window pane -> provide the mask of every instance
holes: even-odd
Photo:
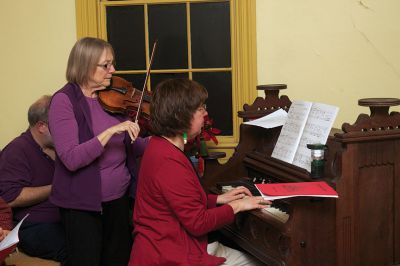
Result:
[[[191,16],[191,31],[192,53],[192,64],[194,68],[206,68],[231,67],[231,52],[230,29],[230,19],[229,2],[216,2],[214,3],[201,3],[191,4],[190,8]]]
[[[163,73],[161,74],[151,74],[150,78],[151,80],[151,85],[152,91],[154,90],[157,85],[157,84],[166,79],[173,78],[188,78],[188,73]]]
[[[148,9],[149,31],[149,48],[151,52],[153,44],[156,39],[158,40],[157,46],[157,50],[154,57],[153,66],[154,69],[180,69],[188,67],[187,60],[188,60],[187,53],[187,41],[186,18],[186,8],[185,4],[163,4],[161,5],[149,5]]]
[[[204,73],[193,73],[193,79],[203,85],[207,89],[209,96],[207,102],[207,109],[210,118],[214,120],[214,126],[222,131],[220,135],[225,135],[225,136],[233,134],[232,107],[232,89],[231,82],[232,78],[230,72],[206,72]]]
[[[146,74],[117,74],[114,76],[118,76],[125,79],[126,80],[132,83],[133,87],[137,89],[142,90],[143,87]]]
[[[139,6],[108,6],[106,10],[107,16],[107,26],[108,40],[112,45],[115,51],[117,67],[118,70],[141,70],[146,69],[145,52],[144,16],[144,6]]]

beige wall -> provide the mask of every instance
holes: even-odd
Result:
[[[398,14],[400,4],[399,0],[361,1],[338,0],[334,1],[320,0],[278,0],[257,0],[257,28],[258,84],[285,83],[289,86],[285,92],[292,100],[296,99],[322,102],[339,106],[340,110],[335,126],[339,126],[344,122],[354,122],[359,112],[370,112],[365,108],[357,107],[357,99],[368,97],[400,97],[400,18]],[[64,73],[68,54],[76,38],[74,0],[0,0],[0,57],[2,61],[0,65],[0,80],[2,85],[0,101],[0,149],[27,127],[26,112],[29,105],[42,94],[53,93],[65,83]]]
[[[357,102],[359,98],[378,97],[393,97],[400,98],[400,1],[396,0],[351,0],[306,0],[257,0],[257,38],[258,84],[286,83],[289,88],[283,92],[292,99],[321,102],[339,106],[340,110],[335,123],[336,128],[344,122],[354,123],[358,113],[363,112],[369,114],[369,109],[364,107],[358,107]],[[399,107],[392,109],[399,111]]]
[[[0,149],[4,147],[8,142],[27,128],[27,109],[32,102],[44,94],[52,94],[65,83],[65,68],[69,51],[76,40],[75,11],[75,0],[0,0],[0,41],[1,45],[0,54],[1,61],[0,66],[0,79],[2,95],[0,97],[0,123],[1,127],[0,140]]]

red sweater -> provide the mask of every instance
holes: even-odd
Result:
[[[12,219],[12,213],[11,209],[5,201],[0,197],[0,226],[1,228],[6,230],[10,230],[13,228]]]
[[[220,228],[225,225],[234,221],[234,212],[230,205],[216,206],[216,195],[207,196],[201,185],[194,169],[188,158],[180,150],[162,137],[152,136],[141,163],[134,213],[134,241],[129,266],[138,265],[181,265],[194,266],[221,265],[226,259],[209,255],[207,251],[207,233]]]

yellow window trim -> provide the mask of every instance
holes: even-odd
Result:
[[[237,112],[242,109],[244,103],[252,103],[257,96],[256,86],[257,82],[256,40],[256,0],[229,0],[231,8],[231,14],[232,22],[231,26],[232,60],[232,76],[233,130],[233,136],[224,136],[218,137],[219,143],[216,147],[212,142],[208,143],[211,149],[217,151],[223,151],[227,153],[228,157],[232,154],[239,140],[239,126],[242,121],[237,116]],[[76,4],[76,14],[77,38],[88,36],[104,38],[105,34],[105,23],[104,14],[106,5],[121,5],[147,2],[148,3],[177,3],[200,2],[206,2],[202,0],[155,0],[137,1],[133,0],[119,1],[93,0],[75,0]]]

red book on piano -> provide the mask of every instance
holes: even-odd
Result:
[[[318,182],[305,182],[283,183],[257,184],[255,185],[265,199],[270,200],[285,198],[302,196],[321,197],[327,197],[338,198],[337,192],[324,181]]]

